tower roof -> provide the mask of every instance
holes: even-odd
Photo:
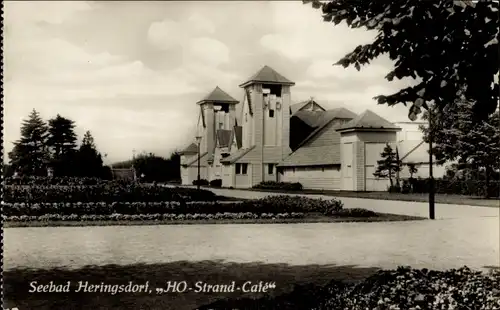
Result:
[[[370,130],[384,130],[399,131],[400,128],[387,120],[378,115],[370,110],[367,110],[361,114],[347,123],[337,130],[338,131],[357,130],[361,130],[365,129]]]
[[[291,85],[289,86],[295,85],[295,83],[286,78],[267,65],[262,68],[245,82],[239,85],[240,87],[244,87],[251,84],[258,83],[278,84],[285,85]]]
[[[197,102],[197,104],[210,103],[220,103],[237,104],[238,100],[235,99],[228,94],[220,88],[217,86],[214,90],[201,100]]]

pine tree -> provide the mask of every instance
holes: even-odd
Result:
[[[470,117],[474,108],[474,102],[463,100],[454,105],[446,107],[441,111],[434,109],[431,110],[431,116],[430,125],[420,127],[424,135],[424,141],[429,143],[430,135],[430,131],[435,132],[432,136],[433,142],[433,153],[438,161],[438,163],[457,161],[457,169],[461,170],[473,168],[477,171],[483,171],[485,176],[485,186],[487,195],[490,182],[490,177],[494,171],[500,169],[500,123],[499,125],[500,114],[498,111],[491,115],[485,120],[476,120]],[[424,114],[424,120],[429,120],[429,111]]]
[[[391,188],[394,186],[393,179],[397,173],[401,171],[401,162],[397,160],[397,155],[389,144],[386,144],[382,153],[380,154],[382,159],[376,162],[378,165],[375,173],[373,173],[374,176],[380,178],[389,178]]]
[[[390,81],[410,77],[419,81],[415,87],[408,87],[390,95],[382,95],[375,97],[380,105],[411,104],[409,114],[410,119],[416,119],[422,108],[427,109],[427,103],[433,101],[440,107],[456,104],[461,89],[465,90],[465,97],[475,103],[473,113],[483,119],[493,113],[498,105],[499,95],[499,81],[494,79],[499,73],[498,42],[499,33],[498,22],[499,1],[448,1],[444,0],[426,1],[403,0],[397,1],[374,0],[368,1],[336,0],[327,1],[305,0],[304,3],[312,2],[314,8],[322,10],[324,22],[332,22],[336,25],[344,21],[351,28],[365,28],[377,33],[375,40],[368,44],[360,45],[336,63],[345,67],[353,66],[358,70],[383,54],[388,55],[395,63],[395,68],[387,74],[386,79]]]
[[[21,137],[18,141],[14,142],[14,148],[8,155],[13,169],[25,175],[46,175],[46,165],[49,159],[49,152],[46,144],[48,135],[48,129],[46,124],[34,108],[27,120],[24,120],[21,127]]]
[[[67,176],[74,175],[75,171],[76,143],[77,137],[74,131],[75,126],[72,120],[62,117],[58,114],[55,118],[49,120],[49,135],[47,143],[51,150],[52,154],[52,164],[55,169],[56,175],[62,175]]]
[[[87,131],[84,136],[80,147],[78,153],[78,161],[79,173],[81,176],[92,177],[100,177],[103,172],[103,162],[101,154],[97,151],[93,136],[91,135],[90,131]]]

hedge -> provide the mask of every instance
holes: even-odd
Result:
[[[435,179],[435,192],[442,194],[453,194],[471,196],[486,196],[486,192],[485,188],[486,182],[483,180],[475,181],[477,180],[459,180],[439,179]],[[412,192],[415,193],[428,193],[430,188],[429,179],[420,179],[411,178],[413,179],[404,180],[401,188],[401,192],[406,193]],[[489,185],[488,191],[490,197],[500,197],[500,181],[492,180]]]
[[[297,183],[285,182],[266,181],[260,183],[253,186],[253,188],[258,189],[282,190],[291,191],[299,191],[303,189],[303,187],[301,183],[295,182]]]
[[[302,197],[278,196],[271,196],[260,199],[238,202],[160,202],[101,202],[95,203],[91,202],[27,203],[5,203],[3,207],[4,215],[9,216],[41,216],[47,214],[52,214],[69,215],[73,214],[80,215],[109,215],[117,213],[120,214],[172,214],[205,213],[209,214],[224,213],[228,212],[233,213],[242,213],[251,212],[256,214],[271,213],[275,214],[282,213],[308,213],[312,212],[321,213],[325,215],[331,216],[348,214],[349,211],[342,211],[342,202],[334,199],[330,200],[313,199]]]
[[[53,185],[45,186],[41,185],[31,186],[9,185],[4,187],[3,200],[6,202],[20,202],[31,203],[54,202],[112,202],[116,201],[125,202],[143,202],[166,201],[216,201],[216,196],[213,192],[202,189],[199,190],[190,188],[154,186],[134,183],[128,183],[111,182],[103,185],[85,186],[61,186]]]
[[[112,180],[114,181],[106,180],[94,177],[51,177],[29,176],[22,176],[17,178],[7,177],[3,180],[6,185],[49,185],[71,186],[96,185],[103,185],[112,182],[118,182],[122,183],[124,181]]]

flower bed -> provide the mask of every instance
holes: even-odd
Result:
[[[295,183],[285,182],[265,181],[253,186],[253,188],[258,189],[280,190],[293,191],[299,191],[303,189],[303,188],[302,184],[297,182]]]
[[[6,185],[31,185],[29,186],[38,185],[51,185],[70,186],[97,185],[103,185],[112,182],[118,182],[115,180],[104,180],[99,178],[91,177],[50,177],[28,176],[24,176],[16,178],[10,177],[5,177],[4,181]]]
[[[69,215],[73,214],[80,215],[96,215],[127,214],[173,214],[204,213],[209,214],[224,213],[228,212],[233,213],[244,213],[251,212],[259,215],[265,213],[279,214],[280,213],[320,213],[328,216],[343,215],[343,209],[342,202],[335,199],[329,200],[315,199],[303,197],[279,196],[269,196],[261,199],[238,202],[221,202],[213,201],[207,202],[195,201],[187,202],[183,201],[143,202],[122,202],[118,201],[112,202],[58,202],[52,203],[48,202],[36,203],[4,203],[3,207],[4,215],[9,216],[41,216],[47,214],[52,214]]]
[[[323,287],[311,286],[298,286],[291,293],[272,298],[268,297],[259,299],[244,298],[220,300],[208,305],[197,308],[206,310],[211,309],[318,309],[344,309],[355,310],[374,309],[379,310],[402,309],[500,309],[500,273],[496,272],[489,274],[473,271],[466,267],[444,271],[430,271],[425,269],[419,270],[406,267],[401,267],[396,270],[387,270],[381,271],[358,284],[350,284],[337,281],[333,281]]]
[[[111,182],[98,185],[72,185],[68,186],[50,185],[38,185],[32,186],[12,185],[4,186],[3,201],[10,202],[40,203],[51,202],[110,202],[121,201],[134,202],[139,201],[143,202],[164,201],[212,201],[216,200],[216,195],[211,191],[200,189],[183,188],[179,187],[173,188],[132,183]]]
[[[212,214],[204,213],[194,213],[180,214],[171,213],[137,214],[121,214],[117,213],[101,215],[89,214],[80,215],[76,214],[63,215],[59,214],[46,214],[38,216],[33,215],[9,216],[2,215],[3,220],[6,222],[32,222],[39,221],[43,222],[56,221],[137,221],[163,221],[168,220],[172,221],[195,220],[209,220],[240,219],[297,219],[304,218],[304,213],[277,213],[279,214],[265,213],[257,214],[252,212],[238,213],[225,212]]]

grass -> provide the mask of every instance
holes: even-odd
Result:
[[[124,266],[113,265],[101,266],[88,266],[77,270],[57,269],[19,269],[4,271],[4,308],[52,310],[63,309],[158,309],[191,310],[224,298],[276,296],[291,292],[295,285],[313,284],[322,286],[332,280],[358,282],[375,273],[378,268],[358,268],[354,266],[323,266],[319,265],[293,266],[284,264],[240,263],[225,263],[221,261],[207,261],[195,262],[180,261],[163,264],[140,264]],[[120,293],[113,295],[106,293],[84,293],[80,292],[58,293],[28,293],[32,280],[41,284],[70,282],[73,290],[78,287],[78,281],[88,281],[95,284],[127,284],[130,280],[135,284],[143,284],[149,281],[149,287],[154,289],[152,293]],[[227,284],[235,281],[237,287],[247,281],[258,282],[275,282],[275,288],[266,293],[245,293],[236,291],[232,293],[195,293],[195,292],[156,294],[154,288],[158,287],[165,288],[167,281],[185,281],[192,286],[199,281],[210,284]]]
[[[407,194],[383,192],[364,192],[344,191],[322,190],[312,190],[290,191],[266,189],[236,189],[239,190],[243,190],[263,192],[268,192],[285,193],[305,195],[321,195],[337,197],[384,200],[416,202],[428,202],[428,194],[412,193]],[[500,198],[488,198],[490,199],[474,196],[452,195],[444,194],[435,194],[435,203],[445,204],[466,205],[488,207],[500,207]]]
[[[306,214],[306,217],[301,219],[238,219],[206,220],[180,220],[136,221],[88,221],[84,222],[80,221],[42,221],[20,222],[4,222],[4,228],[23,227],[49,227],[68,226],[72,227],[91,226],[129,226],[152,225],[189,225],[212,224],[276,224],[311,223],[328,223],[351,222],[379,222],[402,221],[422,220],[426,218],[421,217],[382,213],[377,213],[377,217],[330,217],[314,213]]]

